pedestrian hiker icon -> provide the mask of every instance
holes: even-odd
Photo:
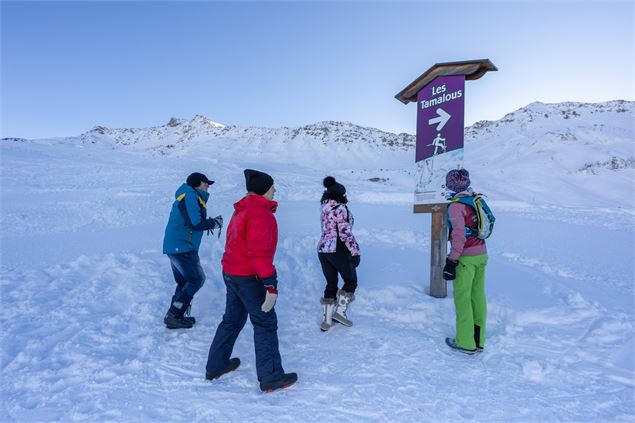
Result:
[[[437,155],[438,153],[438,149],[440,148],[445,152],[447,147],[445,142],[447,138],[442,138],[440,133],[438,133],[436,138],[434,138],[432,143],[427,145],[429,146],[433,146],[435,147],[433,155]]]

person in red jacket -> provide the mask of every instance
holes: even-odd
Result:
[[[254,328],[254,340],[257,376],[262,392],[269,392],[293,385],[297,380],[297,373],[285,373],[281,363],[277,332],[277,318],[274,307],[278,295],[276,270],[273,264],[277,243],[277,224],[274,214],[278,205],[273,199],[275,191],[273,178],[265,173],[247,168],[244,172],[248,194],[234,205],[234,213],[227,228],[225,252],[222,259],[223,277],[227,289],[225,314],[217,329],[210,348],[206,368],[206,378],[212,380],[236,369],[240,364],[240,358],[230,358],[235,341],[245,324],[248,316]]]

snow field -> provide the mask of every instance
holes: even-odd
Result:
[[[484,353],[469,357],[448,350],[443,339],[454,334],[454,308],[450,284],[448,299],[435,299],[426,294],[429,263],[430,217],[412,214],[412,183],[403,165],[378,168],[365,164],[347,167],[321,161],[300,165],[285,157],[263,164],[246,155],[238,160],[197,147],[174,156],[151,156],[92,145],[72,147],[66,144],[2,142],[0,315],[2,356],[0,421],[35,422],[101,421],[177,421],[200,422],[296,421],[389,422],[453,421],[528,422],[576,421],[597,422],[635,420],[634,275],[634,209],[625,206],[576,202],[584,195],[574,191],[564,193],[567,201],[531,205],[532,199],[484,186],[498,219],[488,247],[488,338]],[[169,331],[161,323],[174,287],[168,261],[161,253],[162,234],[175,189],[190,171],[200,170],[217,181],[210,190],[209,215],[222,214],[228,223],[233,204],[243,193],[242,171],[247,166],[272,173],[279,191],[279,244],[275,262],[280,278],[278,305],[280,347],[285,370],[299,372],[299,382],[293,388],[270,395],[260,393],[256,380],[251,323],[247,323],[233,351],[243,362],[238,370],[211,383],[203,378],[207,352],[224,307],[224,288],[219,267],[225,237],[205,236],[200,253],[208,281],[194,299],[193,312],[199,323],[190,331]],[[315,251],[319,235],[319,200],[322,178],[329,172],[347,186],[362,256],[356,300],[351,307],[352,328],[337,326],[327,333],[319,332],[323,279]],[[577,187],[550,181],[548,173],[534,172],[544,186],[556,192]],[[632,192],[620,185],[610,185],[608,196],[624,198]],[[374,176],[391,178],[385,182],[368,181]],[[504,187],[504,180],[494,180],[490,186]]]

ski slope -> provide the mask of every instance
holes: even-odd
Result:
[[[331,156],[323,146],[280,148],[270,157],[266,146],[257,155],[245,140],[236,139],[232,147],[220,148],[203,139],[187,141],[173,153],[101,143],[84,143],[65,140],[2,140],[0,311],[2,358],[0,422],[136,421],[205,422],[311,422],[336,420],[340,422],[553,422],[560,421],[605,422],[635,421],[635,319],[634,294],[635,168],[557,175],[540,167],[542,152],[524,152],[533,166],[509,167],[481,166],[483,139],[470,140],[466,147],[467,169],[473,159],[474,188],[488,194],[498,222],[488,245],[490,259],[487,271],[488,338],[484,353],[471,357],[449,351],[443,338],[454,335],[454,308],[450,284],[448,299],[435,299],[426,294],[429,269],[430,217],[412,214],[413,152],[376,145],[367,150],[353,143],[356,159],[346,158],[347,147],[338,144]],[[279,241],[275,262],[280,279],[278,305],[280,349],[285,370],[299,373],[299,382],[289,390],[262,395],[256,380],[252,330],[248,322],[233,351],[243,362],[238,370],[213,382],[203,379],[207,352],[224,309],[224,288],[219,267],[225,238],[204,237],[200,254],[208,279],[192,304],[198,323],[192,330],[169,331],[161,324],[174,287],[168,260],[161,253],[162,234],[175,190],[190,171],[202,171],[215,180],[208,205],[211,215],[222,214],[228,223],[233,203],[245,193],[242,169],[249,166],[273,175],[277,186]],[[325,334],[319,331],[324,282],[317,258],[321,180],[329,172],[347,187],[362,255],[356,300],[351,307],[352,328],[337,327]],[[592,162],[602,147],[578,150],[581,162]],[[582,201],[598,189],[607,201]],[[532,180],[532,197],[522,195],[519,187]],[[550,153],[562,160],[569,149]],[[518,151],[511,140],[507,157]]]

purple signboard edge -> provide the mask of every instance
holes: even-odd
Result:
[[[432,156],[437,153],[447,152],[463,147],[464,137],[464,109],[465,75],[452,75],[450,76],[439,76],[422,88],[417,95],[417,125],[415,162],[417,162]]]

